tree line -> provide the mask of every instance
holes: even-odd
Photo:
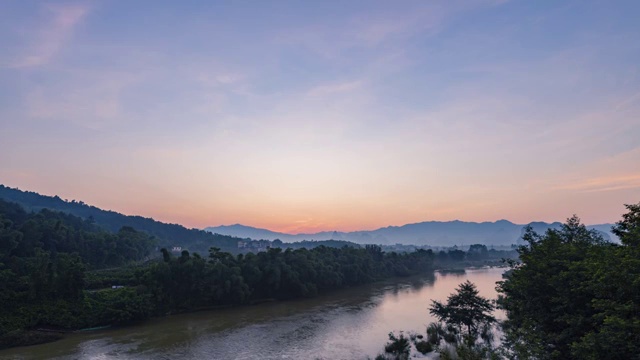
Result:
[[[91,220],[45,209],[37,213],[28,213],[20,205],[0,200],[0,298],[4,304],[0,311],[0,348],[49,340],[48,336],[34,338],[32,330],[70,330],[128,323],[166,314],[220,306],[240,305],[272,300],[311,297],[328,290],[363,284],[393,276],[406,276],[433,271],[434,253],[426,250],[400,254],[383,252],[379,246],[333,248],[320,246],[310,249],[272,248],[264,252],[233,255],[214,246],[205,257],[185,250],[177,255],[163,247],[155,258],[157,238],[127,226],[111,232],[99,227]]]

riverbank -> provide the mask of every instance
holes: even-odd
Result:
[[[33,263],[27,270],[12,274],[9,297],[0,316],[0,335],[17,330],[33,330],[43,326],[71,330],[111,325],[125,325],[168,314],[187,312],[221,306],[237,306],[267,299],[289,299],[313,297],[331,290],[361,285],[396,276],[406,276],[433,271],[433,252],[423,250],[410,253],[385,253],[376,245],[363,248],[331,248],[322,246],[311,249],[285,250],[273,248],[268,251],[237,256],[212,248],[207,258],[183,250],[178,257],[164,248],[162,260],[104,272],[89,272],[77,255],[43,253],[39,258],[25,257],[25,261]],[[31,269],[45,266],[48,261],[50,272],[44,274]],[[7,346],[28,343],[30,336],[23,341],[6,340]],[[27,287],[15,279],[30,279]]]
[[[443,301],[462,282],[469,280],[477,284],[483,296],[495,298],[495,282],[501,280],[502,269],[469,269],[464,273],[440,273],[391,278],[369,284],[322,293],[313,298],[302,298],[263,303],[255,306],[242,306],[153,318],[138,324],[84,333],[69,333],[62,340],[46,344],[0,351],[0,358],[10,360],[31,360],[89,358],[128,360],[179,359],[193,360],[210,358],[251,360],[280,359],[358,359],[373,358],[383,350],[382,346],[387,340],[389,331],[412,331],[424,333],[426,324],[432,321],[427,309],[431,300]]]
[[[453,272],[458,271],[463,271],[468,269],[491,268],[505,268],[509,266],[501,260],[487,261],[479,260],[481,261],[466,261],[455,263],[436,264],[434,271],[449,271]]]
[[[0,349],[4,349],[14,347],[21,347],[41,344],[61,340],[68,334],[80,331],[85,331],[89,332],[97,330],[102,330],[106,328],[112,328],[124,329],[128,327],[143,324],[151,320],[170,316],[235,308],[250,307],[255,307],[276,302],[284,302],[299,299],[305,299],[305,297],[300,297],[283,300],[272,298],[257,299],[245,304],[227,305],[217,305],[204,307],[200,307],[187,310],[167,313],[163,315],[153,316],[146,320],[131,322],[127,324],[109,324],[92,328],[64,329],[58,329],[54,332],[40,329],[31,329],[13,332],[0,337]],[[434,269],[432,273],[426,274],[416,274],[413,276],[423,277],[425,276],[430,277],[438,273],[446,275],[464,275],[467,270],[480,268],[490,266],[483,263],[473,262],[467,262],[468,267],[454,266],[459,264],[448,264],[448,266],[440,266]],[[356,286],[339,288],[319,293],[317,297],[325,296],[340,292],[349,289],[358,291],[356,289],[392,282],[401,282],[413,277],[402,276],[390,277],[392,278],[381,279],[371,283]]]
[[[17,330],[0,335],[0,350],[19,347],[24,347],[59,341],[63,339],[68,335],[83,332],[89,333],[95,331],[107,329],[125,329],[143,324],[153,320],[181,315],[223,310],[240,308],[257,307],[270,304],[277,303],[314,298],[328,295],[342,291],[359,288],[392,281],[399,281],[404,280],[413,276],[433,276],[434,270],[428,274],[413,274],[410,276],[400,276],[385,278],[372,282],[354,286],[346,286],[321,292],[312,297],[305,297],[303,296],[284,299],[268,298],[255,299],[243,304],[231,304],[204,306],[178,311],[167,312],[161,315],[155,315],[143,320],[136,321],[132,321],[122,324],[109,324],[87,328],[54,328],[49,329],[44,326],[38,326],[38,328]],[[85,290],[86,295],[96,295],[98,292],[90,290]],[[131,290],[129,289],[116,289],[114,291]],[[102,292],[107,292],[112,290],[108,289],[99,291]]]
[[[59,332],[55,332],[35,330],[18,330],[3,335],[0,339],[0,349],[15,347],[21,347],[42,344],[60,340],[64,338],[64,334]]]

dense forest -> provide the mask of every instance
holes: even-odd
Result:
[[[49,334],[29,330],[70,330],[128,323],[160,315],[212,307],[246,304],[270,300],[309,297],[328,290],[363,284],[393,276],[405,276],[433,271],[434,253],[423,249],[409,253],[384,253],[379,246],[372,245],[360,248],[318,246],[312,249],[271,248],[266,251],[234,255],[213,246],[205,257],[185,250],[176,255],[162,247],[158,257],[151,258],[157,239],[126,225],[115,232],[107,231],[87,219],[45,209],[30,214],[17,204],[0,200],[0,294],[3,304],[0,314],[0,348],[49,340]]]
[[[413,351],[424,353],[438,352],[439,359],[640,359],[640,204],[626,206],[628,211],[612,230],[621,239],[621,244],[606,241],[596,230],[588,230],[575,215],[558,229],[549,229],[543,234],[537,234],[530,228],[526,229],[525,239],[527,244],[519,247],[519,261],[510,261],[511,268],[505,275],[505,280],[498,283],[499,298],[496,305],[479,296],[473,284],[463,282],[445,304],[433,301],[430,311],[439,321],[426,327],[426,335],[418,334],[391,333],[383,352],[375,359],[408,359]],[[498,324],[490,313],[496,306],[506,311],[508,319]],[[501,342],[495,342],[494,335],[500,335]]]
[[[155,238],[126,226],[115,233],[106,231],[89,221],[70,215],[44,209],[37,213],[28,213],[18,205],[0,200],[0,296],[3,306],[0,312],[0,347],[32,342],[24,336],[23,330],[43,325],[64,328],[78,328],[92,325],[112,316],[107,312],[118,307],[114,300],[101,294],[85,298],[85,274],[87,270],[117,267],[147,259],[155,247]]]
[[[560,230],[548,231],[542,235],[529,231],[525,238],[529,244],[520,248],[520,262],[513,265],[513,269],[505,281],[500,284],[498,290],[502,295],[499,305],[508,312],[508,321],[504,324],[505,344],[511,357],[550,359],[640,359],[640,204],[627,206],[628,211],[612,230],[620,238],[621,244],[606,242],[596,232],[587,230],[576,217],[569,219]]]
[[[147,233],[155,237],[158,245],[166,247],[178,246],[202,253],[206,253],[211,246],[215,246],[229,252],[237,252],[237,238],[229,236],[211,233],[197,229],[188,229],[181,225],[163,223],[150,218],[138,216],[129,216],[88,205],[81,201],[71,200],[64,200],[57,196],[47,196],[32,192],[11,188],[0,184],[0,198],[10,202],[18,203],[28,211],[39,211],[43,209],[54,210],[70,214],[95,223],[112,232],[116,232],[125,227],[130,227]]]

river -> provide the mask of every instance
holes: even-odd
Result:
[[[496,299],[495,282],[500,280],[505,269],[497,268],[468,269],[463,273],[436,273],[432,276],[394,280],[338,291],[311,299],[287,301],[177,315],[154,319],[134,326],[84,333],[73,333],[58,342],[0,351],[0,359],[241,359],[366,359],[382,352],[389,332],[402,330],[424,333],[427,324],[434,320],[427,312],[431,299],[442,301],[462,282],[469,280],[476,284],[482,296]]]

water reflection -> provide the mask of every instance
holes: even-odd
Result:
[[[437,273],[431,276],[411,278],[393,282],[387,282],[340,291],[312,299],[299,300],[180,315],[153,320],[137,326],[91,333],[74,334],[59,342],[18,349],[0,351],[0,358],[19,359],[258,359],[299,359],[303,358],[342,359],[359,359],[374,356],[381,351],[390,331],[406,330],[424,333],[427,324],[433,320],[427,311],[431,300],[444,301],[457,285],[468,279],[475,283],[483,297],[495,298],[495,282],[501,280],[502,269],[477,269],[459,273]]]
[[[449,269],[447,270],[439,270],[437,273],[442,277],[450,276],[455,277],[464,277],[466,274],[467,269]]]

